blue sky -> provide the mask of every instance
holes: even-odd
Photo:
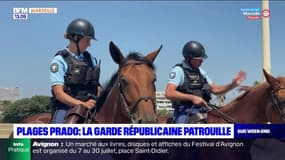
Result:
[[[19,86],[22,90],[22,97],[29,97],[35,95],[50,95],[49,70],[49,64],[55,52],[62,49],[69,43],[63,37],[66,27],[70,21],[76,18],[85,18],[93,23],[98,41],[93,41],[89,50],[92,54],[102,61],[101,82],[108,80],[118,67],[112,60],[108,50],[109,41],[114,41],[126,56],[130,51],[136,51],[145,54],[157,49],[162,43],[163,47],[160,54],[156,59],[155,63],[157,70],[157,90],[164,90],[167,82],[168,74],[174,64],[182,60],[182,48],[185,43],[190,40],[200,41],[205,47],[209,58],[204,62],[202,67],[216,84],[224,84],[230,82],[235,74],[240,70],[247,71],[247,77],[243,85],[252,85],[255,80],[262,80],[262,75],[261,20],[249,20],[241,13],[240,8],[261,8],[261,1],[204,1],[125,1],[85,1],[81,2],[71,1],[46,1],[42,2],[30,1],[23,2],[19,1],[0,1],[0,8],[1,56],[0,71],[1,75],[0,82],[1,87]],[[285,44],[285,18],[285,2],[277,1],[270,1],[271,53],[271,71],[274,76],[284,76]],[[58,14],[30,14],[27,21],[16,21],[12,19],[12,10],[17,7],[29,8],[34,7],[54,7],[58,9]]]

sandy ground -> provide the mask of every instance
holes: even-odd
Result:
[[[0,138],[8,138],[13,128],[13,124],[9,123],[0,123]]]

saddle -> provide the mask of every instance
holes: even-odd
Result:
[[[194,114],[190,114],[187,116],[186,123],[199,124],[205,124],[207,123],[206,118],[207,120],[207,113],[198,113]]]
[[[72,107],[71,110],[70,108],[66,114],[65,119],[65,123],[68,124],[72,124],[83,123],[87,120],[88,116],[88,109],[84,108],[86,107],[79,106],[81,107]]]

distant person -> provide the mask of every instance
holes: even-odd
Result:
[[[236,75],[232,82],[226,85],[221,86],[214,84],[205,71],[201,67],[203,60],[207,58],[205,50],[201,43],[194,41],[190,41],[185,44],[183,48],[183,52],[184,60],[180,63],[176,64],[172,69],[169,75],[168,81],[165,93],[166,98],[170,99],[173,103],[174,111],[173,117],[174,123],[206,123],[207,113],[207,109],[206,107],[211,98],[211,93],[216,94],[223,94],[227,92],[240,85],[245,78],[245,72],[241,71]]]
[[[52,95],[52,123],[81,123],[79,122],[71,122],[67,121],[68,110],[70,112],[72,112],[68,115],[76,115],[80,117],[84,117],[88,109],[93,109],[96,104],[96,96],[98,96],[100,89],[99,79],[100,73],[100,63],[97,64],[97,60],[86,50],[90,45],[92,39],[95,40],[95,31],[93,25],[88,21],[84,19],[74,19],[68,26],[64,37],[69,40],[68,46],[64,49],[57,52],[53,58],[50,67],[50,75]]]

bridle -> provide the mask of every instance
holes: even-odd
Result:
[[[273,88],[270,93],[272,94],[270,94],[272,102],[272,106],[280,115],[283,122],[285,122],[285,115],[283,111],[282,110],[284,107],[285,109],[285,101],[282,101],[282,102],[277,99],[277,98],[273,95],[277,92],[281,90],[284,90],[285,88],[285,87],[281,87],[279,88],[273,89],[275,88]]]
[[[156,111],[156,105],[155,98],[150,96],[142,96],[136,100],[134,104],[130,105],[128,105],[128,101],[124,93],[124,90],[120,82],[120,79],[118,81],[119,92],[120,98],[124,107],[125,110],[132,123],[136,123],[134,114],[137,107],[140,102],[143,101],[147,102],[149,99],[152,102],[154,111]],[[129,65],[138,65],[145,64],[145,62],[135,61],[129,61],[120,67],[119,72],[118,78],[120,78],[120,73],[121,69]]]

